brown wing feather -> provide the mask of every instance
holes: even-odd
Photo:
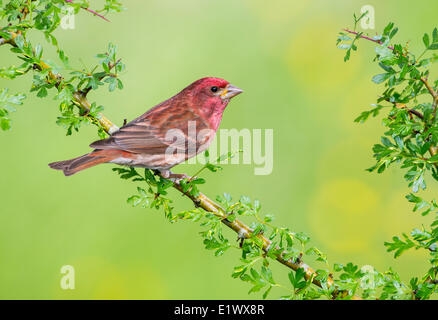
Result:
[[[186,151],[189,145],[196,145],[196,150],[199,149],[200,143],[196,138],[189,135],[188,128],[188,122],[191,121],[196,125],[196,131],[209,128],[207,122],[190,109],[185,103],[178,103],[173,97],[130,122],[121,128],[109,138],[94,142],[89,146],[96,149],[116,149],[141,154],[164,154],[170,145],[175,148],[181,150]],[[166,138],[166,134],[173,129],[179,129],[172,132],[174,139]]]

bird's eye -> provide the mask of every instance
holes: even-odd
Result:
[[[217,86],[213,86],[212,88],[211,86],[211,90],[214,94],[215,93],[218,91],[218,87]]]

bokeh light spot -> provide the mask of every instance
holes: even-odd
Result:
[[[369,186],[358,180],[346,179],[338,179],[324,183],[316,193],[315,197],[311,202],[308,216],[313,235],[316,236],[330,248],[337,251],[347,252],[363,250],[369,245],[368,239],[373,236],[376,230],[373,226],[379,200],[378,194]]]

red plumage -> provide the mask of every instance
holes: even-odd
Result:
[[[103,163],[113,163],[135,167],[141,167],[159,170],[165,176],[170,176],[170,168],[190,158],[207,149],[213,139],[221,121],[223,112],[231,98],[242,92],[242,90],[229,84],[226,80],[218,78],[208,77],[196,81],[171,98],[159,104],[137,118],[122,127],[109,138],[94,142],[89,146],[95,149],[92,152],[70,160],[51,163],[48,165],[54,169],[61,170],[68,176],[85,169]]]

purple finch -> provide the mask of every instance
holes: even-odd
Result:
[[[123,126],[109,138],[94,142],[89,146],[95,149],[92,152],[70,160],[50,163],[50,167],[57,170],[62,170],[67,177],[83,170],[102,163],[113,163],[126,166],[147,168],[159,171],[164,177],[171,178],[179,175],[171,173],[169,169],[207,149],[214,137],[221,121],[223,113],[231,98],[241,93],[242,90],[219,78],[207,77],[196,81],[171,98],[157,105],[139,117]]]

